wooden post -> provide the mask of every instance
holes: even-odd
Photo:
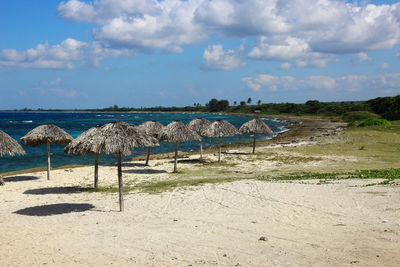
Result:
[[[146,161],[145,165],[148,166],[149,165],[148,162],[149,164],[149,159],[151,151],[151,147],[148,147],[147,158],[146,156]]]
[[[219,147],[218,162],[222,161],[221,160],[221,133],[219,136]]]
[[[47,179],[50,180],[50,143],[51,142],[47,141]]]
[[[256,140],[256,134],[254,131],[254,135],[253,148],[253,154],[255,154]]]
[[[178,142],[175,142],[175,154],[174,167],[174,171],[172,172],[177,172],[177,164],[178,148]]]
[[[95,160],[94,169],[94,188],[97,189],[98,189],[98,160],[99,154],[97,153],[95,153],[94,162]]]
[[[203,151],[202,142],[202,138],[201,136],[200,143],[200,161],[202,158]]]
[[[119,153],[117,153],[118,167],[118,175],[119,193],[119,197],[120,211],[122,212],[124,209],[123,190],[123,184],[122,175],[121,158],[121,154]]]

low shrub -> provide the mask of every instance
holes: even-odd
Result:
[[[359,127],[376,126],[383,126],[385,125],[390,126],[391,124],[392,123],[384,119],[380,119],[373,118],[365,120],[358,125]]]
[[[346,113],[343,117],[343,120],[347,122],[352,122],[361,121],[369,119],[379,118],[379,115],[366,111],[353,111],[355,112],[350,112]]]

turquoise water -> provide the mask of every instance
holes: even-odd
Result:
[[[102,125],[114,121],[119,120],[138,125],[149,120],[156,120],[165,125],[175,120],[180,120],[186,124],[195,118],[202,117],[212,121],[219,119],[223,119],[228,121],[238,128],[244,123],[253,118],[242,116],[238,116],[215,114],[193,114],[171,113],[74,113],[14,112],[0,112],[0,129],[8,134],[19,142],[20,138],[39,125],[51,123],[60,127],[73,136],[74,138],[78,136],[84,131],[96,125]],[[0,158],[0,173],[17,170],[46,166],[46,145],[36,147],[22,146],[26,152],[26,156],[4,157]],[[63,154],[63,146],[55,145],[51,145],[51,163],[52,167],[61,166],[71,164],[93,164],[93,155],[88,155],[77,156]],[[274,136],[284,131],[286,123],[275,120],[264,120],[274,132]],[[232,137],[222,138],[222,143],[242,142],[254,140],[251,135],[239,135]],[[159,147],[152,148],[152,153],[161,153],[174,151],[174,144],[165,142],[161,142]],[[199,150],[199,143],[196,141],[179,144],[179,150],[184,151]],[[100,155],[99,160],[100,164],[108,164],[116,161],[115,155]],[[132,152],[125,160],[132,157],[146,154],[147,148],[135,148]],[[214,138],[208,138],[204,137],[203,142],[204,148],[213,145],[217,145],[218,140]],[[257,140],[262,140],[269,139],[273,136],[265,135],[257,135]]]

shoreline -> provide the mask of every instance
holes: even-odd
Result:
[[[221,114],[263,118],[268,119],[277,119],[291,124],[286,127],[288,131],[283,132],[270,139],[266,140],[257,141],[257,146],[274,145],[282,145],[293,144],[306,141],[309,141],[317,137],[328,136],[344,129],[347,124],[343,122],[332,122],[327,119],[314,118],[303,116],[270,115],[238,114],[222,113]],[[46,170],[47,166],[40,166],[42,167],[29,168],[21,170],[0,173],[0,176],[6,176],[40,172]],[[238,142],[222,145],[223,150],[240,148],[244,147],[248,147],[252,144],[252,140],[247,142]],[[88,165],[84,164],[69,164],[50,168],[53,170],[76,168],[86,166],[92,166],[92,164]],[[174,152],[161,153],[151,154],[151,159],[165,159],[173,157]],[[213,145],[203,149],[203,153],[206,154],[214,153],[218,150],[218,146]],[[200,150],[195,150],[188,152],[179,151],[179,157],[198,154]],[[146,155],[129,158],[131,159],[127,162],[138,161],[142,161],[146,159]],[[104,165],[106,166],[115,164],[114,162]],[[172,112],[175,113],[191,113],[189,112]],[[166,113],[164,112],[151,112],[154,113]]]
[[[208,153],[201,162],[197,154],[189,155],[181,154],[178,164],[179,173],[172,173],[173,165],[171,158],[152,159],[149,166],[144,166],[143,162],[123,162],[125,211],[118,213],[118,194],[117,167],[113,165],[99,167],[99,191],[93,191],[93,166],[52,170],[51,180],[47,180],[45,171],[6,177],[4,186],[0,187],[0,206],[2,237],[0,248],[5,266],[59,265],[64,266],[156,266],[208,266],[212,265],[233,266],[309,266],[332,265],[394,266],[399,262],[400,226],[398,219],[400,192],[398,176],[392,183],[386,183],[392,176],[377,177],[375,173],[365,178],[356,175],[351,178],[344,177],[350,170],[397,168],[396,175],[400,174],[399,152],[382,143],[387,139],[399,144],[399,133],[372,131],[347,131],[337,134],[330,133],[336,127],[323,121],[311,122],[304,121],[290,134],[283,135],[279,142],[257,146],[257,154],[251,154],[252,146],[228,147],[221,164],[217,163],[217,153]],[[379,150],[367,146],[365,150],[359,150],[360,145],[369,144],[372,139],[379,145]],[[313,175],[292,179],[289,175],[301,172]],[[325,177],[322,172],[337,172],[336,178]],[[360,136],[368,139],[360,142]],[[375,151],[382,151],[379,157]],[[286,175],[287,179],[279,179]]]

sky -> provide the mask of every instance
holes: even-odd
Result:
[[[264,103],[303,103],[309,100],[330,101],[356,101],[400,94],[400,1],[272,0],[103,0],[87,1],[71,0],[67,1],[43,0],[1,0],[0,5],[0,110],[19,109],[78,109],[103,108],[116,105],[120,107],[191,106],[198,103],[203,105],[213,98],[228,100],[232,104],[252,98],[254,104],[259,99]]]

